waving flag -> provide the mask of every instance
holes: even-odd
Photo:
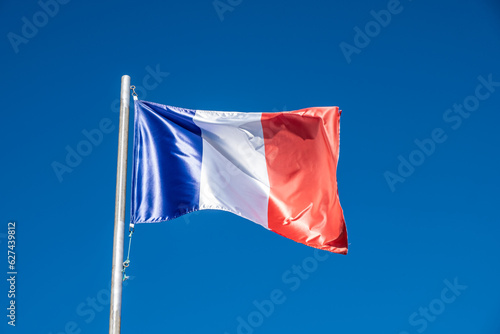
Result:
[[[145,223],[167,221],[197,210],[211,209],[228,211],[261,225],[283,236],[306,245],[342,254],[347,254],[347,232],[337,190],[336,171],[339,152],[339,126],[340,112],[338,107],[318,107],[286,112],[270,113],[254,113],[193,110],[169,106],[143,101],[135,101],[135,125],[133,163],[131,219],[132,223]]]

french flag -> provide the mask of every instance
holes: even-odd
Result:
[[[131,220],[132,224],[168,221],[193,211],[211,209],[228,211],[256,223],[285,237],[312,247],[343,254],[347,253],[347,233],[343,214],[338,195],[336,173],[339,151],[339,124],[341,112],[338,107],[317,107],[285,112],[269,113],[227,112],[186,109],[137,100],[135,104],[133,162],[131,205]]]

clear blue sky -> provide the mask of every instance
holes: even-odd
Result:
[[[131,279],[123,291],[122,333],[396,333],[498,333],[500,329],[499,209],[500,5],[493,0],[464,1],[392,0],[337,2],[322,0],[303,1],[219,0],[216,10],[212,1],[61,1],[57,7],[49,0],[35,1],[2,1],[0,7],[2,120],[0,134],[3,157],[0,178],[0,243],[3,277],[0,284],[1,333],[107,333],[108,326],[118,126],[114,103],[119,95],[121,74],[130,75],[142,99],[187,108],[268,112],[337,104],[342,110],[340,159],[338,170],[339,194],[346,218],[350,245],[348,256],[324,253],[286,239],[232,214],[202,211],[168,223],[137,226],[132,249]],[[6,239],[7,221],[17,220],[16,328],[7,325]],[[68,150],[78,150],[87,155],[67,161]],[[86,133],[94,133],[94,143],[86,144]]]

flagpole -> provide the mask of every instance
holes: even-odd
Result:
[[[117,172],[115,210],[114,233],[111,292],[109,334],[120,334],[121,320],[121,310],[122,288],[123,276],[122,272],[123,268],[124,238],[125,221],[127,158],[128,140],[129,113],[130,95],[130,77],[124,74],[121,79],[120,112],[118,153]]]

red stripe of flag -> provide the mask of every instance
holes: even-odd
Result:
[[[309,246],[342,254],[347,254],[347,233],[342,209],[338,197],[336,173],[339,151],[339,122],[341,113],[337,107],[316,107],[284,113],[263,113],[261,120],[263,130],[268,174],[270,186],[268,213],[268,227],[276,233]]]

